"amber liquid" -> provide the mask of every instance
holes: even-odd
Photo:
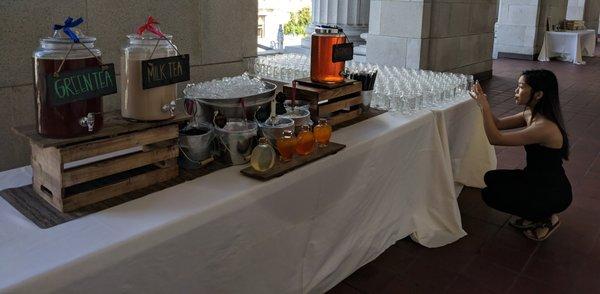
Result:
[[[311,80],[314,82],[331,84],[332,83],[338,83],[343,82],[344,78],[342,72],[345,66],[345,62],[332,62],[333,50],[333,45],[345,43],[346,41],[345,36],[332,35],[332,36],[313,34],[311,40]]]
[[[278,152],[279,152],[281,161],[286,162],[291,160],[292,159],[296,149],[297,143],[297,139],[295,138],[285,138],[283,137],[278,139],[276,144]]]
[[[316,126],[315,126],[313,130],[316,142],[317,142],[318,146],[322,148],[327,146],[329,143],[330,138],[332,133],[332,129],[330,125],[324,125],[320,124]]]
[[[33,62],[34,66],[34,89],[37,127],[39,134],[45,137],[56,138],[69,138],[87,135],[96,132],[102,128],[103,124],[102,112],[103,108],[102,101],[102,96],[95,97],[87,100],[73,102],[56,106],[51,105],[46,86],[46,75],[54,73],[60,66],[62,59],[38,59],[34,58]],[[61,71],[65,71],[93,67],[100,67],[100,62],[94,57],[89,58],[75,59],[66,59]],[[87,126],[82,126],[78,123],[81,118],[86,117],[88,113],[94,113],[94,122],[93,131],[89,132]]]
[[[297,138],[296,153],[300,155],[307,155],[313,152],[315,143],[315,138],[312,132],[310,131],[302,131],[298,134]]]

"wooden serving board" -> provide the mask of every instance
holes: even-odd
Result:
[[[346,147],[346,145],[330,142],[327,147],[321,148],[315,146],[315,150],[311,154],[304,156],[300,156],[296,155],[290,162],[282,162],[278,159],[273,168],[263,172],[256,171],[252,167],[248,167],[240,171],[245,175],[262,181],[266,181],[283,175],[293,170],[324,157],[334,154]]]

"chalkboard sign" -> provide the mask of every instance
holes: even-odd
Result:
[[[351,60],[353,59],[353,43],[344,43],[342,44],[337,44],[333,46],[332,55],[332,62],[336,63],[337,62],[341,62]]]
[[[82,69],[63,71],[56,75],[53,73],[46,76],[46,84],[49,102],[51,106],[56,106],[112,94],[117,92],[117,82],[115,77],[114,64],[105,64],[99,67],[93,67]]]
[[[142,85],[143,89],[148,89],[177,83],[187,81],[190,79],[190,74],[189,55],[185,53],[184,55],[146,60],[142,61]]]

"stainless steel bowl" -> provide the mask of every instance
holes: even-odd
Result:
[[[212,98],[190,97],[185,97],[195,99],[199,101],[201,106],[202,111],[206,120],[211,122],[215,111],[217,110],[228,118],[244,118],[244,112],[242,106],[242,100],[244,101],[245,113],[247,119],[251,119],[256,111],[259,107],[268,105],[274,97],[277,86],[269,82],[263,81],[265,84],[265,91],[254,95],[230,98]]]

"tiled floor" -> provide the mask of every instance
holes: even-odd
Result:
[[[360,269],[330,291],[330,293],[600,293],[600,57],[586,58],[587,65],[579,66],[569,63],[556,61],[548,63],[502,59],[494,61],[494,78],[483,84],[491,102],[495,114],[499,116],[523,110],[514,104],[513,93],[518,76],[522,70],[532,68],[545,68],[555,72],[559,80],[561,104],[572,146],[570,160],[564,165],[573,187],[573,205],[560,215],[562,225],[548,240],[538,243],[525,238],[521,233],[508,225],[509,215],[491,210],[481,201],[479,189],[465,188],[459,197],[463,226],[469,235],[454,243],[437,249],[427,249],[407,239],[399,241],[375,260]],[[498,168],[522,168],[525,164],[523,147],[497,147]]]

